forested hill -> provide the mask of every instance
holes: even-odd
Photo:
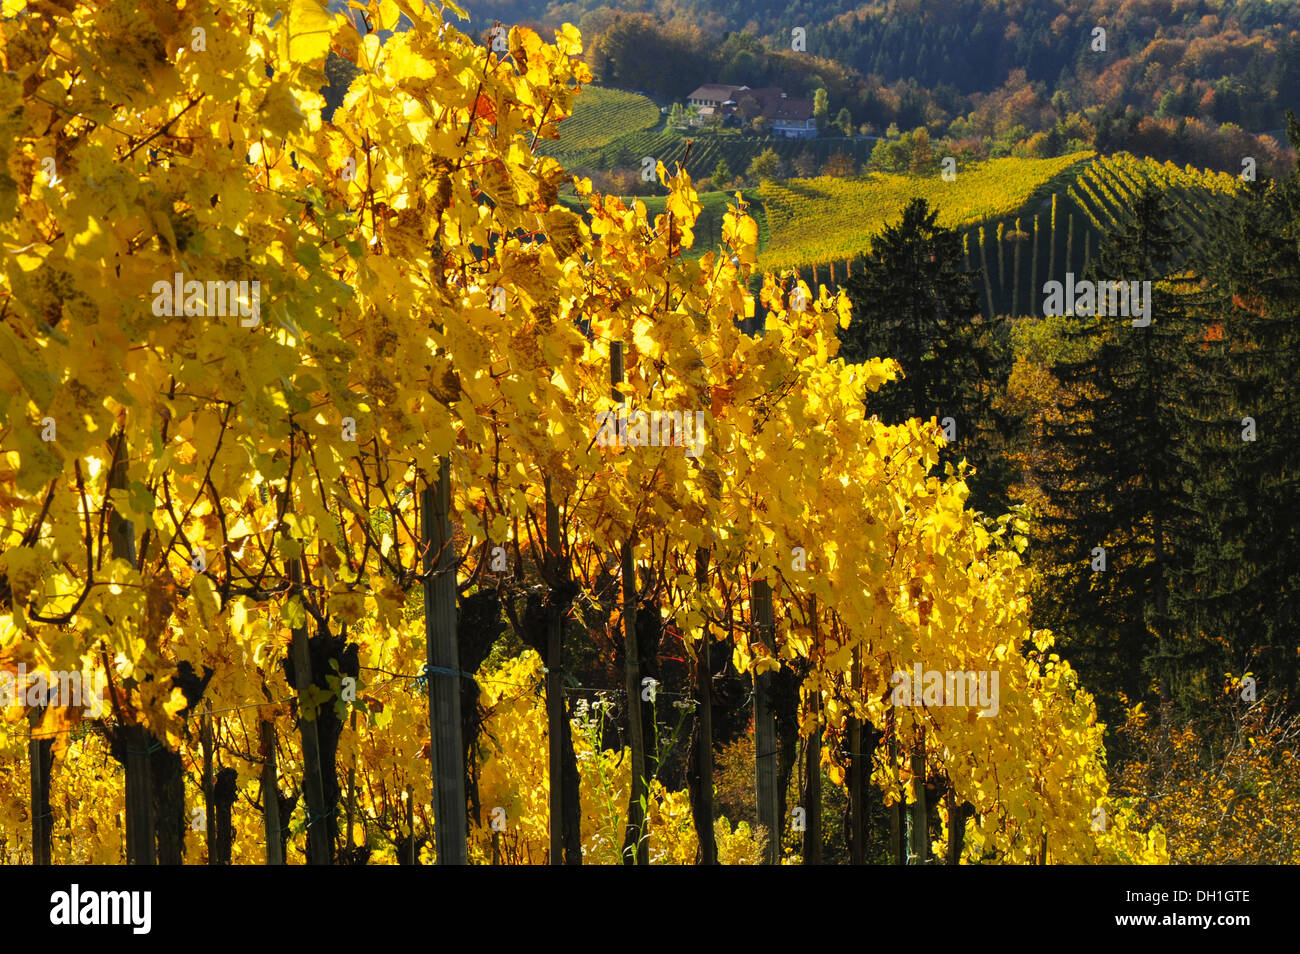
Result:
[[[667,46],[694,42],[700,66],[731,72],[744,65],[748,52],[734,49],[729,62],[715,63],[721,39],[728,32],[749,32],[776,49],[789,49],[792,28],[807,30],[807,52],[888,84],[900,80],[962,96],[1038,81],[1083,103],[1132,106],[1144,112],[1234,123],[1254,132],[1279,129],[1286,108],[1300,109],[1300,9],[1295,3],[1134,0],[963,0],[863,3],[850,0],[635,0],[613,6],[598,0],[470,0],[466,3],[475,28],[496,21],[550,27],[565,21],[576,23],[590,44],[609,31],[618,18],[654,17]],[[1091,49],[1094,28],[1106,29],[1107,51],[1103,57]],[[650,77],[639,88],[651,89]]]

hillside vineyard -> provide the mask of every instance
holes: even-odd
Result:
[[[1050,865],[1289,864],[1300,860],[1296,709],[1300,556],[1294,521],[1300,127],[1290,107],[1300,25],[1292,8],[1150,11],[1147,41],[1127,5],[989,4],[827,6],[666,2],[640,4],[273,0],[3,2],[0,44],[0,857],[6,865],[852,864]],[[1024,32],[955,76],[931,63],[965,29],[1000,38],[1012,22]],[[66,927],[81,896],[104,913],[128,882],[60,880]],[[163,934],[179,903],[131,895],[133,926]],[[1160,893],[1132,880],[1133,899],[1096,901],[1105,917],[1151,907]]]

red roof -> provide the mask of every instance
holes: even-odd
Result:
[[[761,115],[769,120],[800,121],[811,119],[813,114],[813,104],[810,99],[786,96],[782,89],[775,87],[746,90],[736,95],[737,103],[743,106],[745,100],[751,98],[757,102]]]
[[[688,99],[693,100],[700,99],[710,101],[725,102],[733,98],[738,91],[746,90],[747,87],[723,84],[705,84],[698,88],[689,95]]]

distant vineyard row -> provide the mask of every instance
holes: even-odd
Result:
[[[1160,163],[1151,159],[1141,159],[1126,153],[1119,153],[1094,162],[1071,186],[1069,194],[1096,230],[1104,231],[1123,221],[1137,196],[1146,187],[1154,187],[1169,196],[1171,225],[1187,240],[1183,247],[1189,252],[1198,248],[1209,229],[1208,214],[1212,209],[1222,208],[1228,198],[1241,184],[1239,179],[1228,174],[1177,166],[1170,162]]]
[[[952,228],[994,221],[1023,209],[1035,196],[1051,191],[1054,182],[1093,156],[1088,151],[1050,159],[1002,158],[959,168],[955,180],[946,182],[940,175],[918,176],[878,172],[851,178],[824,177],[764,183],[760,189],[772,237],[759,262],[770,269],[799,268],[850,258],[866,250],[872,238],[914,198],[923,198],[940,210],[940,222]]]
[[[1213,228],[1211,215],[1241,183],[1231,175],[1175,166],[1122,153],[1097,159],[1078,169],[1067,170],[1072,177],[1066,184],[1053,179],[1051,198],[1038,201],[1036,196],[1009,215],[978,223],[959,223],[951,207],[940,204],[941,219],[962,232],[966,266],[983,271],[979,286],[981,309],[986,314],[1040,315],[1042,284],[1049,280],[1064,280],[1066,271],[1081,276],[1098,251],[1103,234],[1124,223],[1142,186],[1150,184],[1167,200],[1168,219],[1186,256],[1196,249]],[[835,285],[861,266],[854,254],[818,260],[811,255],[797,266],[802,278]],[[779,230],[780,215],[769,196],[766,207],[775,237],[768,247],[782,251],[776,239],[790,234]],[[861,242],[863,250],[869,244],[865,235]],[[942,198],[925,197],[942,204]]]
[[[1100,158],[1086,152],[1052,159],[999,159],[960,168],[956,181],[946,182],[941,177],[878,173],[849,178],[822,178],[767,182],[743,195],[760,227],[760,265],[769,270],[795,269],[806,281],[836,285],[862,266],[854,260],[869,248],[873,237],[914,197],[924,198],[940,211],[940,222],[962,232],[968,268],[983,270],[979,291],[984,314],[1037,315],[1043,281],[1062,280],[1067,270],[1080,276],[1097,252],[1102,234],[1124,221],[1141,187],[1150,183],[1169,199],[1169,219],[1189,253],[1209,230],[1209,213],[1240,184],[1234,177],[1121,154]],[[696,226],[692,255],[700,255],[721,243],[721,219],[735,194],[715,191],[700,194],[703,210]],[[663,198],[642,198],[652,216],[663,211]]]
[[[543,143],[539,151],[557,158],[562,162],[576,154],[603,148],[618,137],[655,127],[660,121],[660,110],[648,97],[624,91],[587,85],[577,97],[573,114],[559,124],[560,139]]]

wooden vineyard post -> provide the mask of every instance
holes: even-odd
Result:
[[[1022,248],[1021,236],[1024,234],[1021,227],[1021,221],[1018,216],[1015,222],[1015,232],[1016,238],[1013,259],[1013,275],[1011,315],[1019,316],[1020,285],[1019,284],[1021,272],[1020,268]]]
[[[821,804],[822,792],[820,767],[822,743],[822,732],[820,724],[809,737],[805,759],[805,768],[806,778],[804,799],[806,815],[803,843],[803,864],[818,865],[822,864],[822,819]]]
[[[713,775],[712,682],[710,645],[711,637],[707,621],[701,627],[700,643],[697,654],[698,737],[696,751],[700,796],[699,813],[703,822],[698,826],[697,836],[699,840],[702,865],[717,865],[716,843],[713,828]],[[710,552],[705,546],[696,549],[695,573],[697,586],[702,590],[707,589]]]
[[[634,551],[634,530],[630,528],[628,539],[623,542],[620,552],[623,606],[625,674],[625,689],[627,696],[632,779],[624,847],[624,864],[649,865],[649,847],[645,829],[645,806],[648,799],[648,782],[645,776],[645,739],[642,721],[639,650],[636,635],[637,602]],[[612,398],[622,406],[624,402],[618,387],[624,380],[624,347],[622,342],[612,342],[610,348]]]
[[[208,866],[217,864],[213,843],[216,825],[216,808],[214,800],[213,761],[213,730],[211,710],[211,701],[205,703],[201,723],[201,744],[203,761],[202,770],[202,794],[205,812],[205,843]]]
[[[421,514],[423,523],[425,620],[427,659],[436,855],[438,865],[464,865],[468,863],[464,752],[462,745],[460,698],[460,674],[456,626],[456,564],[452,536],[449,457],[440,457],[437,483],[428,485],[422,493]]]
[[[1057,201],[1061,195],[1053,191],[1052,198],[1052,226],[1048,232],[1048,281],[1052,281],[1052,277],[1056,272],[1056,241],[1057,219]]]
[[[987,226],[980,226],[980,233],[979,252],[985,287],[988,310],[988,317],[991,321],[996,311],[986,251],[987,241]]]
[[[1034,301],[1038,288],[1039,238],[1039,213],[1035,212],[1033,218],[1031,267],[1030,294],[1028,307],[1031,313],[1035,313]]]
[[[313,682],[308,636],[304,617],[303,625],[293,627],[291,648],[294,664],[296,689],[298,698],[298,713],[303,755],[303,788],[306,798],[306,807],[309,863],[313,865],[329,865],[330,855],[319,742],[317,715],[314,711],[309,718],[306,710]],[[291,593],[301,599],[301,566],[296,558],[290,561]]]
[[[354,747],[347,779],[346,823],[345,827],[346,833],[345,849],[346,853],[345,863],[351,863],[354,850],[354,831],[356,783],[356,738],[357,708],[354,701],[351,707],[349,722],[354,741]]]
[[[911,826],[910,863],[918,865],[926,864],[928,849],[928,815],[926,802],[925,777],[926,762],[924,729],[920,729],[911,754],[911,765],[913,800],[911,811]]]
[[[41,721],[42,708],[38,707],[29,711],[30,736],[28,746],[30,766],[30,804],[32,839],[32,864],[39,866],[51,865],[52,818],[48,808],[50,796],[50,771],[52,760],[52,739],[42,739],[36,734]]]
[[[281,835],[276,758],[276,742],[274,722],[264,716],[260,721],[260,740],[263,759],[261,777],[261,794],[264,817],[264,833],[267,865],[282,865],[284,861]]]
[[[850,842],[850,865],[865,865],[865,776],[864,755],[862,743],[863,735],[861,720],[854,715],[850,715],[848,725],[849,762],[848,783]],[[860,648],[855,646],[853,651],[851,681],[855,697],[861,686]]]
[[[153,739],[144,725],[125,725],[118,715],[126,753],[125,771],[126,839],[128,864],[154,865],[156,860],[152,773],[150,757]],[[112,557],[122,559],[134,565],[136,556],[133,525],[114,508],[109,513],[108,532]],[[125,490],[127,486],[127,460],[128,450],[124,423],[118,432],[108,483],[109,490]],[[129,690],[131,683],[124,683],[124,688]]]
[[[39,739],[33,735],[29,740],[28,749],[30,768],[30,807],[32,838],[32,857],[34,865],[47,865],[49,860],[42,856],[47,843],[45,835],[45,814],[43,809],[44,797],[44,782],[42,768],[43,756]],[[39,710],[32,709],[29,717],[32,733],[39,723]]]
[[[1066,219],[1067,222],[1066,229],[1067,234],[1066,239],[1065,262],[1064,271],[1069,271],[1073,269],[1073,213],[1068,213]]]
[[[754,700],[757,819],[760,829],[766,829],[764,864],[779,864],[781,855],[781,826],[778,812],[776,723],[772,695],[773,674],[769,671],[754,676]],[[774,628],[770,588],[766,580],[754,580],[751,584],[751,616],[757,638],[774,656],[773,635]]]
[[[565,864],[564,843],[563,764],[564,724],[566,717],[562,678],[563,617],[557,608],[548,621],[547,650],[546,697],[549,774],[549,823],[550,863],[555,866]],[[562,564],[559,515],[552,492],[551,480],[548,476],[544,478],[547,558],[548,570],[554,587],[560,588],[559,576]]]
[[[210,863],[228,866],[232,864],[234,834],[232,815],[232,809],[238,797],[238,771],[230,767],[224,767],[216,774],[213,787],[215,813],[214,836],[212,840],[214,860]]]
[[[996,234],[998,247],[999,277],[999,291],[1004,293],[1006,288],[1005,273],[1005,243],[1004,239],[1005,229],[1005,222],[998,222]]]
[[[904,801],[901,790],[892,806],[890,822],[890,852],[893,864],[902,865],[906,864],[906,853],[903,836],[904,820]],[[897,771],[898,748],[897,741],[898,728],[896,715],[892,707],[887,714],[887,730],[889,737],[887,753],[892,773]]]

